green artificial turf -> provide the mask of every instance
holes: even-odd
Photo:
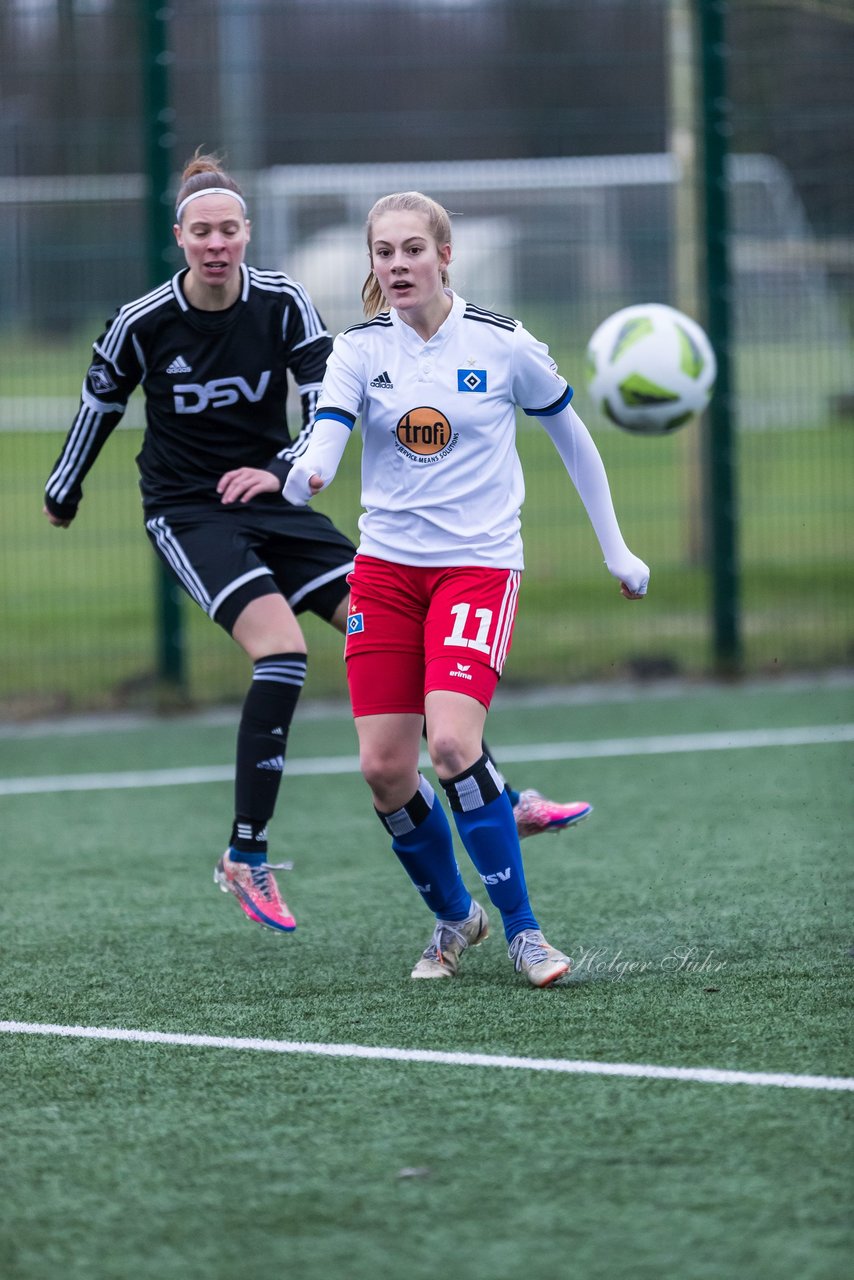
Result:
[[[306,713],[294,727],[272,852],[297,861],[282,883],[300,926],[290,937],[255,928],[210,879],[230,821],[229,783],[6,796],[7,872],[4,889],[2,1020],[388,1048],[850,1077],[850,744],[638,754],[649,736],[850,723],[851,687],[674,690],[660,698],[496,704],[489,740],[515,783],[594,802],[594,817],[576,831],[523,844],[532,899],[548,938],[574,956],[574,978],[544,993],[528,988],[509,963],[495,911],[491,936],[465,958],[457,981],[413,984],[407,974],[430,932],[430,920],[393,858],[351,760],[354,733],[345,715]],[[9,1280],[188,1280],[270,1276],[430,1279],[447,1271],[476,1280],[510,1280],[525,1270],[554,1276],[777,1280],[782,1267],[799,1280],[840,1280],[850,1251],[850,1093],[390,1061],[1,1034],[4,1157],[0,1171],[0,1273]],[[226,721],[146,722],[112,733],[107,724],[0,740],[6,777],[228,764],[234,726]],[[623,755],[513,763],[531,746],[628,738]],[[342,756],[340,773],[300,777],[297,763]]]

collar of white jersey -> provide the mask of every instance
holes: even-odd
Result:
[[[407,342],[412,342],[415,348],[420,349],[430,344],[439,345],[445,341],[456,328],[465,310],[467,304],[465,299],[456,294],[451,288],[446,287],[443,292],[452,298],[452,306],[450,311],[434,335],[426,342],[417,333],[412,326],[408,325],[394,308],[390,308],[390,317],[394,326]]]

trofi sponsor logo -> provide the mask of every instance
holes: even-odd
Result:
[[[448,419],[442,412],[431,406],[418,406],[406,412],[399,420],[395,429],[397,451],[404,456],[419,463],[433,464],[445,458],[454,448],[458,440],[458,433],[454,432]]]

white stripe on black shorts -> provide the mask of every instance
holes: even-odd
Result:
[[[146,514],[146,528],[155,550],[182,587],[205,612],[230,631],[239,612],[252,599],[278,589],[296,613],[311,611],[328,620],[347,593],[346,576],[353,568],[354,544],[323,514],[309,507],[293,508],[277,497],[238,505],[189,504]]]

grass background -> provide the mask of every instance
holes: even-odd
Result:
[[[574,954],[577,974],[568,985],[537,993],[513,973],[497,926],[451,984],[411,984],[407,972],[429,934],[429,921],[390,854],[357,775],[285,778],[272,851],[297,860],[285,888],[300,925],[290,938],[255,929],[209,880],[231,816],[228,784],[5,797],[7,836],[17,855],[5,888],[3,1019],[744,1070],[850,1075],[850,746],[833,744],[513,764],[514,746],[660,734],[845,723],[853,718],[850,683],[812,685],[668,690],[666,697],[500,699],[490,720],[491,742],[515,783],[592,800],[596,813],[580,830],[524,844],[531,895],[548,937]],[[840,1280],[850,1255],[850,1095],[299,1057],[3,1035],[4,1160],[0,1169],[0,1272],[10,1280],[253,1277],[288,1268],[302,1277],[427,1278],[450,1269],[473,1280],[509,1280],[524,1268],[558,1276],[778,1280],[782,1263],[801,1280]],[[235,726],[220,716],[110,728],[108,722],[0,737],[0,762],[8,776],[228,763]],[[353,754],[353,730],[345,715],[307,705],[293,735],[289,758]],[[712,977],[667,961],[686,947],[723,965]],[[644,966],[621,978],[598,963],[618,956]]]

